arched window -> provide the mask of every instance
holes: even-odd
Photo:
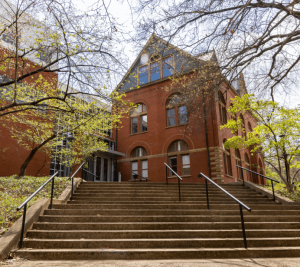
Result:
[[[225,124],[227,123],[227,119],[226,104],[225,100],[221,91],[219,91],[218,94],[219,105],[220,121],[221,123]]]
[[[226,149],[224,145],[224,144],[226,141],[225,139],[223,142],[223,160],[224,164],[225,174],[228,175],[232,176],[231,161],[230,153],[230,149]]]
[[[148,129],[147,124],[147,109],[145,105],[143,104],[137,104],[137,108],[136,106],[131,112],[131,134],[134,134],[140,132],[147,132]]]
[[[145,178],[148,178],[148,161],[147,159],[139,160],[141,159],[137,159],[133,161],[131,161],[131,178],[133,178],[133,175],[137,175],[136,174],[140,175]],[[147,151],[142,147],[137,147],[133,149],[131,153],[131,158],[136,158],[140,157],[147,156]]]
[[[240,153],[238,149],[235,149],[236,165],[238,165],[242,167],[242,163]],[[241,180],[243,180],[243,170],[240,168],[236,167],[237,173],[237,178]]]
[[[248,154],[246,152],[245,155],[245,168],[249,169],[250,170],[251,168]],[[247,180],[250,181],[251,179],[251,175],[249,171],[246,171],[247,175]]]
[[[166,104],[167,122],[167,126],[173,126],[177,125],[186,124],[187,122],[187,108],[185,104],[185,100],[182,95],[178,94],[173,94],[173,95],[169,97]]]
[[[189,148],[186,142],[182,140],[177,140],[173,142],[172,142],[169,147],[168,149],[168,153],[172,153],[173,155],[169,157],[169,164],[172,169],[177,173],[180,175],[189,175],[190,173],[190,158],[188,152]],[[187,151],[187,153],[185,154],[177,153],[177,154],[174,152],[180,152],[182,151]],[[169,175],[169,176],[173,176],[174,175],[170,170]]]

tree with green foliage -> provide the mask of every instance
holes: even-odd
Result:
[[[248,112],[257,120],[257,125],[252,132],[248,132],[246,137],[235,135],[226,141],[225,146],[234,148],[250,148],[251,153],[261,153],[265,162],[271,169],[275,171],[280,178],[285,184],[288,190],[291,191],[293,182],[295,178],[300,171],[300,163],[299,159],[300,151],[300,112],[299,108],[287,108],[273,101],[259,100],[252,95],[247,94],[242,97],[236,96],[232,101],[232,105],[227,109],[232,118],[225,125],[221,126],[221,129],[225,128],[230,129],[233,134],[239,129],[245,132],[244,126],[240,116],[235,116],[241,114],[243,115]]]

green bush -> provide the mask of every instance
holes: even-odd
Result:
[[[5,233],[14,222],[21,217],[23,213],[23,209],[16,211],[17,207],[39,188],[42,184],[46,182],[49,177],[38,177],[26,176],[21,179],[16,179],[14,175],[9,177],[0,177],[0,235]],[[66,187],[69,182],[68,177],[56,177],[54,187],[54,198],[57,198],[63,191]],[[36,200],[42,198],[50,198],[51,194],[51,188],[52,182],[50,182],[28,203],[27,208],[33,205]]]
[[[296,187],[294,188],[297,189],[292,191],[294,192],[288,192],[287,188],[286,190],[286,185],[282,183],[274,183],[274,189],[275,193],[276,193],[283,196],[288,198],[294,201],[300,202],[300,187],[298,187],[298,183],[296,183]],[[268,183],[267,188],[272,191],[272,187],[271,183]]]

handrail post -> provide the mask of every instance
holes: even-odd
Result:
[[[243,170],[241,170],[242,177],[243,181],[243,186],[245,186],[244,179]]]
[[[73,200],[73,189],[74,185],[73,184],[73,180],[74,180],[72,176],[72,181],[71,182],[72,186],[71,195],[71,200]]]
[[[239,204],[240,212],[241,220],[243,235],[245,249],[247,249],[247,244],[246,237],[245,228],[243,215],[242,206],[243,205]]]
[[[208,190],[208,186],[207,179],[205,179],[206,188],[206,192],[207,204],[207,209],[209,209],[209,199]]]
[[[178,182],[179,196],[179,201],[181,201],[181,197],[180,186],[180,179],[178,177]]]
[[[166,185],[168,185],[168,169],[166,165]]]
[[[274,188],[273,181],[271,179],[272,187],[273,197],[274,203],[276,201],[275,198]]]
[[[22,226],[20,240],[19,249],[21,249],[23,244],[23,237],[25,229],[26,212],[27,208],[27,202],[24,206],[23,215]]]
[[[53,177],[52,182],[51,193],[50,208],[51,209],[52,209],[53,197],[54,185],[54,181],[55,177]]]

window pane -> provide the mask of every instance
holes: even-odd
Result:
[[[168,57],[168,58],[163,59],[163,77],[167,77],[173,74],[173,62],[172,57]]]
[[[140,67],[139,70],[139,84],[143,84],[148,83],[148,65],[146,66]]]
[[[147,115],[143,115],[145,116],[141,116],[141,131],[143,132],[147,131]]]
[[[137,171],[138,169],[138,162],[132,162],[132,171]]]
[[[138,108],[138,113],[142,112],[143,106],[142,104],[139,104],[137,110]]]
[[[157,62],[153,63],[150,65],[151,77],[151,81],[154,81],[160,79],[160,62]]]
[[[185,175],[190,174],[190,165],[185,165],[187,166],[183,166],[183,173],[181,174]]]
[[[168,112],[168,126],[174,126],[175,124],[175,109],[169,109]]]
[[[190,159],[189,155],[186,155],[182,156],[182,161],[183,165],[188,164],[190,164]]]
[[[179,111],[180,123],[181,124],[187,123],[187,111],[186,106],[181,106],[183,107],[179,107]]]
[[[136,117],[137,118],[132,118],[132,133],[137,133],[138,131],[138,118]]]
[[[148,170],[142,170],[142,177],[148,178]]]
[[[148,169],[148,162],[149,161],[146,160],[142,161],[142,169]]]

